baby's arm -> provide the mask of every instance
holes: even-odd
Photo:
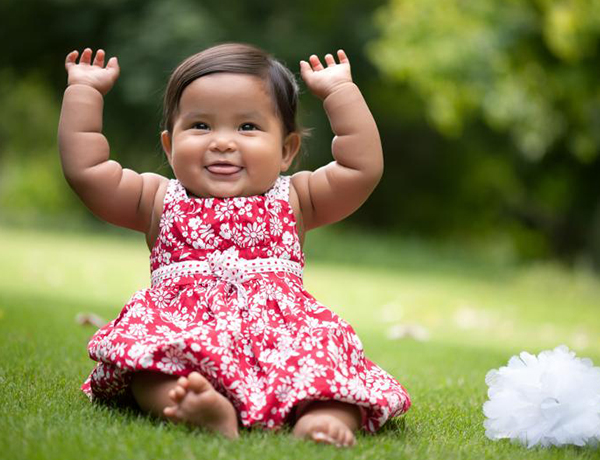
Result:
[[[102,133],[103,97],[113,86],[119,75],[119,68],[116,58],[112,57],[104,67],[105,53],[99,49],[92,63],[92,51],[88,48],[82,54],[77,64],[78,51],[74,51],[67,56],[65,65],[68,75],[68,86],[64,95],[59,128],[59,147],[64,174],[69,184],[94,214],[111,223],[144,232],[148,235],[153,232],[152,225],[156,220],[156,209],[160,215],[159,196],[164,195],[167,179],[156,174],[139,174],[131,170],[123,169],[120,164],[109,159],[110,153],[108,141]]]
[[[301,75],[311,92],[324,101],[324,107],[335,135],[332,145],[332,153],[335,161],[313,172],[299,172],[292,177],[292,184],[298,196],[303,227],[307,230],[338,221],[351,214],[361,206],[371,193],[379,181],[383,171],[383,155],[378,130],[372,115],[359,89],[352,81],[349,60],[341,49],[337,54],[340,62],[336,64],[334,57],[329,54],[324,58],[328,67],[323,67],[317,56],[311,55],[309,62],[301,61]]]

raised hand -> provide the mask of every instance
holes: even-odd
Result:
[[[302,77],[310,91],[319,98],[324,99],[342,85],[352,82],[350,63],[344,51],[338,49],[337,56],[340,63],[336,63],[335,58],[330,54],[326,54],[325,59],[326,67],[323,66],[317,55],[310,55],[309,62],[303,61],[300,62],[300,71]]]
[[[74,51],[68,54],[66,58],[65,67],[68,74],[68,85],[81,84],[90,86],[98,90],[101,94],[105,95],[113,86],[119,75],[120,70],[116,56],[112,57],[104,67],[105,53],[102,49],[98,50],[92,63],[92,49],[86,48],[81,55],[78,63],[77,59],[79,55],[78,51]]]

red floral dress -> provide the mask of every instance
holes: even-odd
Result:
[[[182,377],[196,370],[233,403],[244,426],[280,427],[297,404],[312,400],[336,400],[355,404],[362,408],[364,429],[375,432],[388,418],[404,413],[411,406],[407,392],[395,379],[364,356],[361,342],[350,325],[314,299],[303,287],[302,274],[304,260],[289,199],[289,177],[280,177],[273,188],[264,195],[234,198],[190,198],[177,180],[170,181],[165,198],[159,236],[151,253],[152,287],[136,292],[117,317],[93,336],[88,347],[90,357],[99,363],[81,388],[92,399],[106,399],[127,393],[133,371],[147,370]]]

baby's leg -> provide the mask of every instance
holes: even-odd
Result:
[[[141,409],[158,417],[165,417],[175,422],[184,422],[218,432],[232,439],[238,437],[238,428],[236,411],[230,401],[215,390],[213,386],[200,374],[193,371],[187,378],[183,377],[179,378],[162,373],[141,371],[134,374],[131,386],[134,397]]]
[[[335,445],[339,447],[350,447],[356,443],[354,433],[360,426],[361,420],[361,414],[358,406],[336,401],[316,401],[311,403],[301,411],[293,430],[293,434],[298,437]]]

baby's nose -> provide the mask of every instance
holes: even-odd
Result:
[[[226,133],[215,133],[210,146],[211,150],[222,152],[228,152],[236,150],[235,142],[232,138],[232,136]]]

